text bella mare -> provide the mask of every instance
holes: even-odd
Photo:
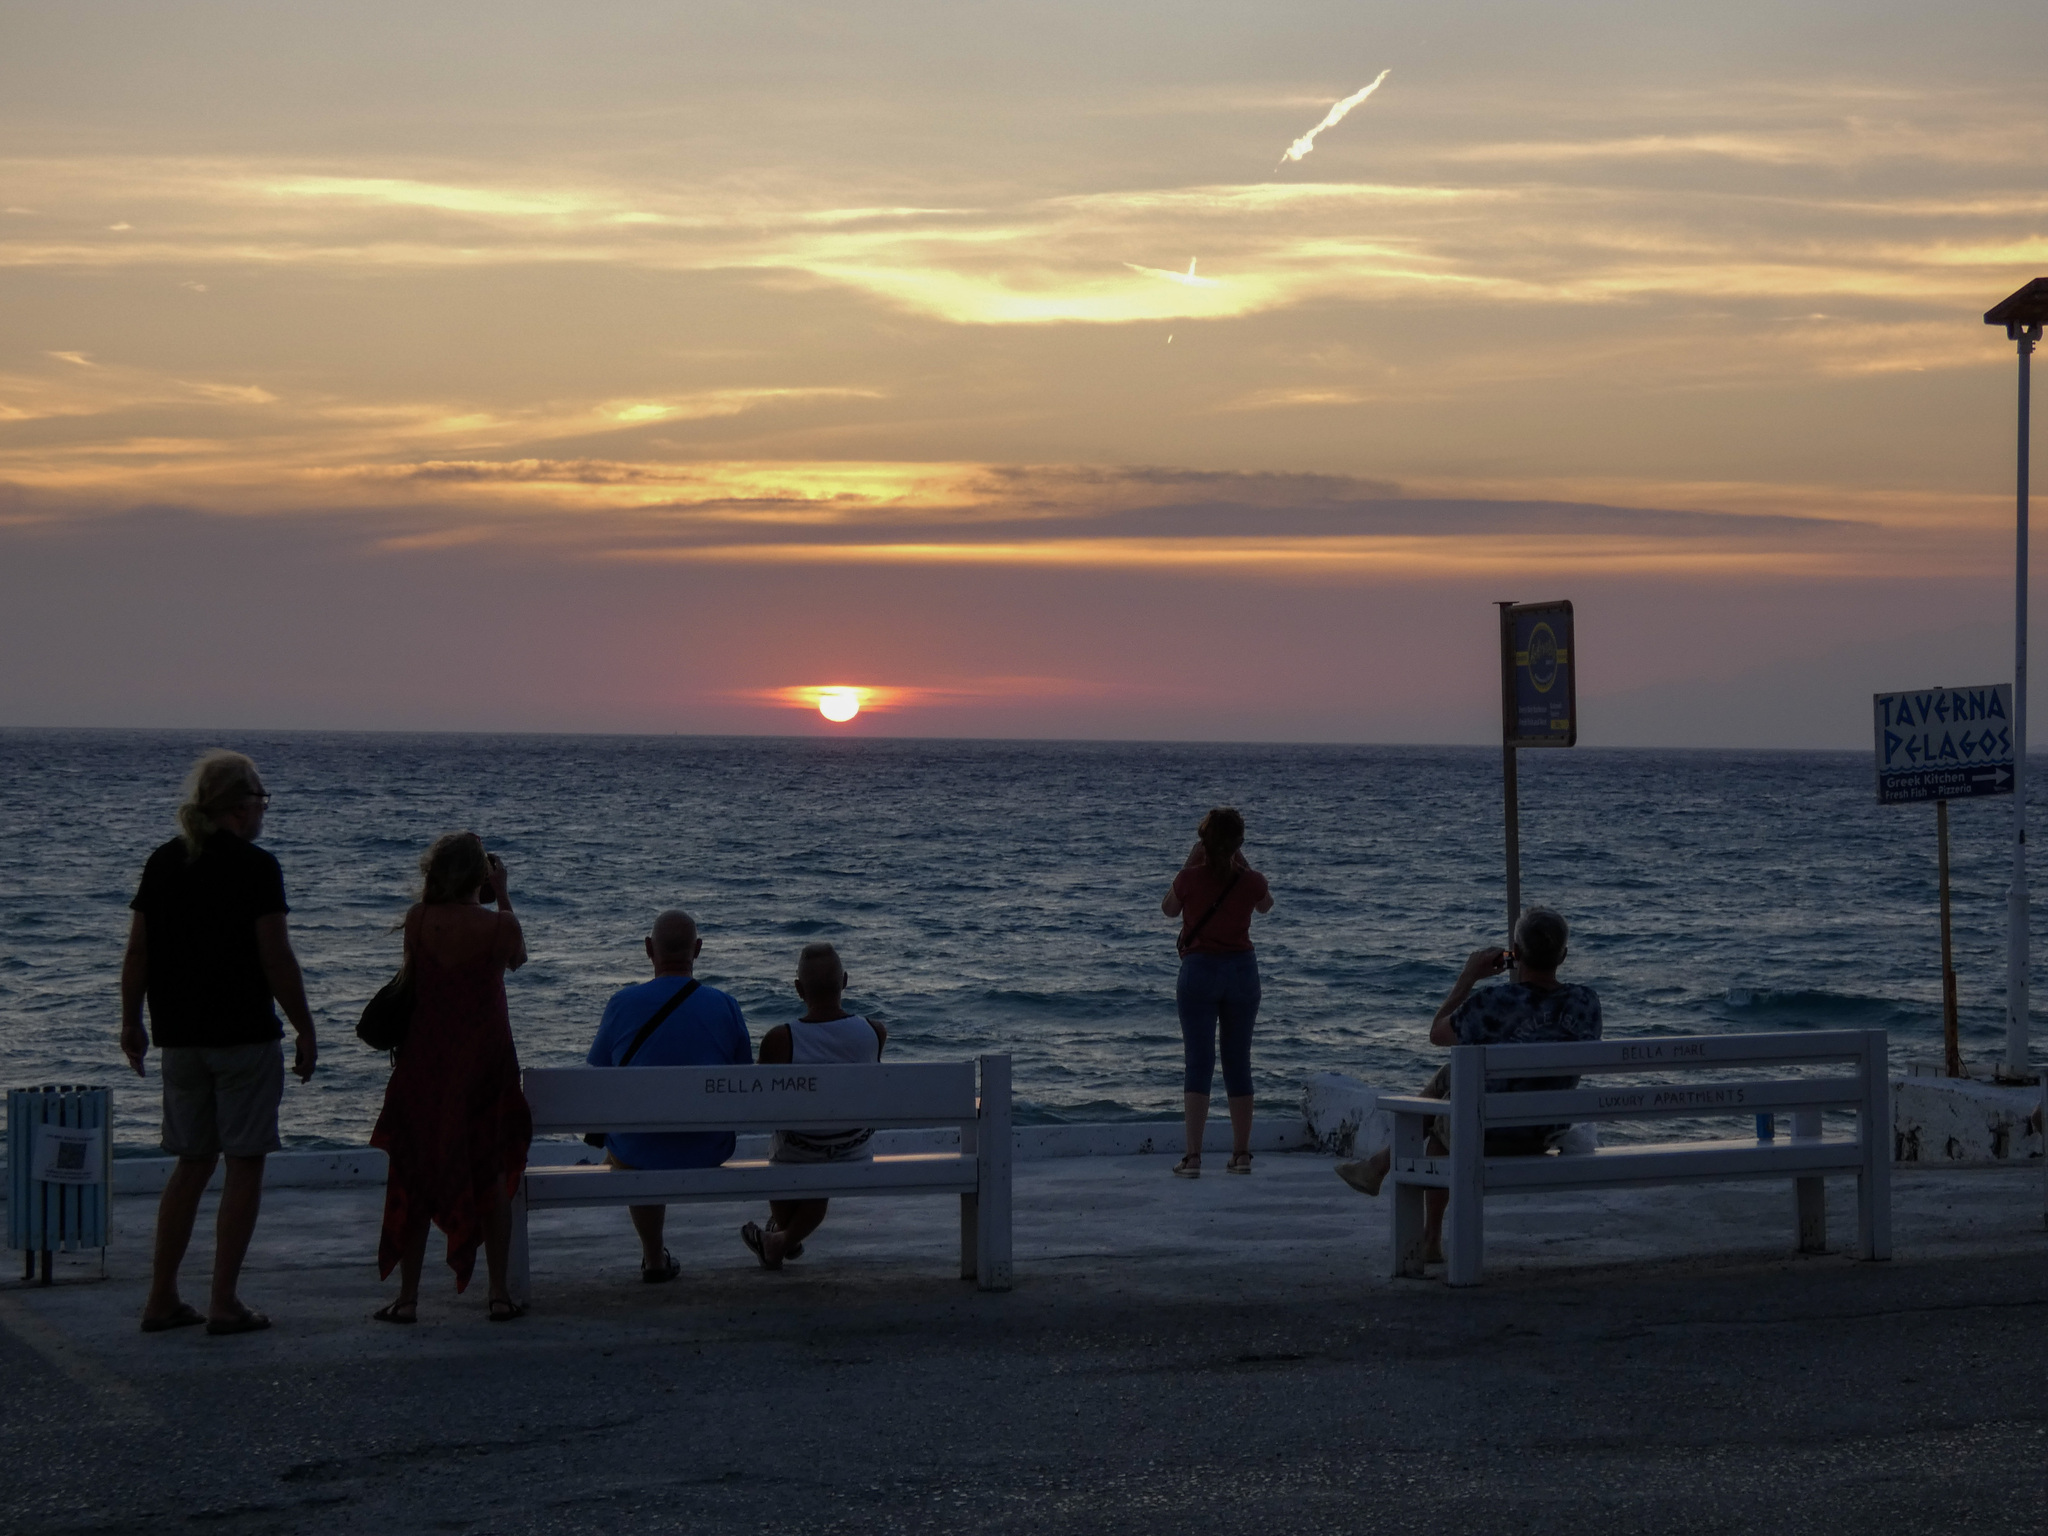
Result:
[[[818,1078],[813,1076],[753,1073],[741,1075],[708,1075],[703,1079],[701,1091],[707,1095],[748,1094],[763,1092],[818,1092]]]

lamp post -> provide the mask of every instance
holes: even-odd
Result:
[[[2048,278],[2037,278],[1985,313],[1985,324],[2004,326],[2018,353],[2018,415],[2016,515],[2015,662],[2013,692],[2014,775],[2013,792],[2013,872],[2008,894],[2007,1017],[2004,1074],[2017,1082],[2028,1079],[2029,981],[2029,900],[2026,870],[2026,759],[2030,393],[2030,360],[2048,317]]]

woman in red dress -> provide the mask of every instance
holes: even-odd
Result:
[[[525,1171],[532,1120],[520,1088],[518,1060],[508,1020],[504,975],[526,961],[522,930],[510,907],[506,866],[470,831],[439,837],[422,858],[423,893],[404,921],[404,955],[415,981],[415,1014],[393,1069],[371,1143],[389,1154],[387,1193],[379,1252],[380,1277],[400,1268],[400,1295],[374,1315],[379,1321],[414,1323],[430,1222],[443,1228],[458,1293],[467,1288],[480,1242],[488,1260],[490,1320],[508,1321],[525,1314],[506,1289],[510,1220],[508,1200]]]

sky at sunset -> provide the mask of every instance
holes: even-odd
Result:
[[[1570,597],[1578,607],[1582,744],[1868,746],[1871,691],[2011,678],[2014,350],[1981,311],[2048,267],[2048,105],[2039,4],[1154,3],[22,4],[0,4],[0,725],[405,728],[1479,742],[1498,728],[1493,599]],[[872,690],[853,723],[829,725],[812,706],[824,684]],[[1295,160],[1288,148],[1385,70],[1385,81]]]

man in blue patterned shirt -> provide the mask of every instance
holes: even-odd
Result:
[[[1440,1046],[1581,1041],[1601,1038],[1602,1022],[1598,996],[1585,985],[1560,982],[1556,974],[1568,951],[1569,928],[1564,918],[1549,908],[1535,907],[1524,912],[1515,926],[1513,950],[1485,947],[1471,953],[1430,1028],[1430,1042]],[[1541,1155],[1569,1126],[1500,1128],[1486,1133],[1487,1156]],[[1376,1196],[1391,1165],[1391,1149],[1382,1149],[1366,1160],[1339,1164],[1338,1177],[1362,1193]],[[1425,1193],[1424,1261],[1439,1262],[1441,1224],[1448,1192],[1432,1188]],[[1571,1089],[1578,1084],[1575,1076],[1509,1079],[1494,1086],[1496,1091]],[[1449,1090],[1449,1064],[1444,1065],[1421,1091],[1423,1097],[1446,1098]],[[1439,1156],[1449,1152],[1448,1119],[1435,1121],[1428,1151]],[[1477,981],[1506,972],[1512,965],[1514,976],[1504,984],[1474,991]]]

